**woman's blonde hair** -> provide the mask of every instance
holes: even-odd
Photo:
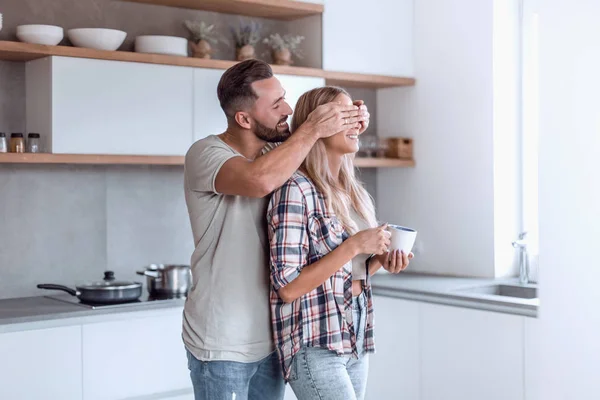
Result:
[[[326,149],[323,140],[318,140],[309,153],[301,167],[324,197],[328,210],[334,213],[339,220],[350,234],[356,233],[359,229],[351,217],[350,210],[353,208],[361,219],[371,227],[375,227],[377,224],[373,202],[372,198],[364,188],[362,183],[356,178],[353,163],[354,154],[348,154],[344,155],[338,179],[335,179],[329,167]],[[319,106],[334,101],[337,96],[341,94],[351,97],[344,89],[330,86],[314,89],[303,94],[299,99],[296,105],[292,121],[292,133],[306,121],[310,113]]]

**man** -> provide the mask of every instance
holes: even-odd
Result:
[[[290,135],[287,119],[293,112],[285,100],[285,91],[267,63],[249,59],[232,67],[223,74],[217,89],[219,100],[228,122],[227,131],[217,136],[210,136],[195,143],[189,150],[185,160],[185,194],[196,248],[191,258],[193,283],[185,305],[183,324],[183,338],[188,354],[189,365],[196,400],[247,399],[278,400],[283,398],[284,384],[274,348],[270,320],[268,247],[266,239],[266,208],[269,194],[284,183],[298,168],[316,141],[351,127],[360,127],[363,132],[368,125],[369,115],[365,106],[350,106],[333,103],[318,107],[297,131]],[[267,153],[264,146],[276,142],[284,142]]]

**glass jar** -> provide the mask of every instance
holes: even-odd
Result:
[[[389,148],[389,143],[387,139],[388,138],[377,138],[377,144],[376,157],[379,158],[385,158]]]
[[[26,151],[29,153],[38,153],[41,151],[40,148],[40,135],[37,133],[31,133],[28,135]]]
[[[11,133],[10,148],[10,152],[15,153],[24,153],[25,149],[25,144],[24,140],[23,135],[22,133],[13,133],[12,135]]]
[[[8,147],[5,133],[1,132],[0,133],[0,153],[7,153],[8,151]]]
[[[361,136],[363,135],[359,136],[359,149],[356,155],[358,157],[365,157],[367,156],[366,145],[366,140],[365,136]]]
[[[365,137],[365,147],[366,157],[376,157],[377,150],[378,144],[377,137],[373,135],[369,135]]]

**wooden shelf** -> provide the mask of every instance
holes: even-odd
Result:
[[[235,61],[221,60],[209,60],[187,57],[119,51],[107,51],[65,46],[48,46],[9,41],[0,41],[0,60],[25,62],[50,56],[58,56],[131,62],[214,69],[227,69],[236,63]],[[411,78],[395,77],[360,74],[325,71],[321,69],[300,67],[272,65],[275,74],[305,76],[325,78],[328,84],[352,87],[379,88],[406,86],[411,86],[415,84],[415,80]]]
[[[356,167],[363,168],[398,168],[415,167],[415,160],[409,160],[386,158],[362,158],[356,157],[354,163]]]
[[[353,73],[325,71],[326,84],[349,87],[355,87],[377,89],[394,87],[411,86],[415,86],[415,79],[413,78],[376,75],[372,75]]]
[[[301,1],[283,0],[124,0],[126,1],[183,8],[200,10],[223,13],[284,20],[292,20],[309,16],[322,14],[324,10],[324,6],[320,4],[309,3]]]
[[[99,165],[183,165],[184,161],[184,156],[144,156],[122,155],[82,155],[76,154],[22,153],[6,153],[0,155],[0,164],[76,164]]]
[[[57,154],[39,153],[35,154],[27,153],[4,153],[0,155],[0,164],[74,164],[97,165],[184,165],[184,156],[144,156],[122,155],[87,155]],[[355,158],[355,165],[360,168],[380,168],[403,167],[413,167],[415,164],[413,160],[386,159],[380,158]]]
[[[110,51],[64,46],[50,46],[7,41],[0,41],[0,60],[15,61],[29,61],[50,56],[58,56],[104,60],[133,62],[177,66],[216,69],[226,69],[234,65],[236,61],[220,60],[208,60],[190,57],[140,53],[125,51]],[[300,67],[272,65],[273,70],[276,74],[324,77],[324,71],[319,69]]]

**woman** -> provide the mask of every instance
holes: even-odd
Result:
[[[267,213],[271,260],[271,301],[274,336],[285,379],[289,382],[299,400],[320,399],[364,399],[368,369],[368,353],[374,352],[373,333],[373,314],[370,276],[383,266],[389,271],[396,273],[406,268],[412,256],[395,252],[388,253],[389,235],[385,225],[378,227],[371,198],[354,175],[353,157],[358,150],[358,129],[350,129],[317,142],[298,171],[272,196]],[[292,123],[293,131],[302,124],[311,112],[320,105],[333,101],[352,104],[350,96],[341,88],[325,87],[308,91],[298,100]]]

